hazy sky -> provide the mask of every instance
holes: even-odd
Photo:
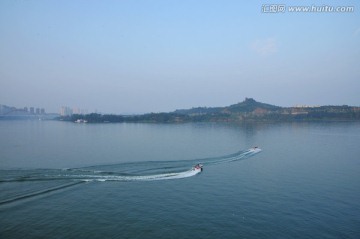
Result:
[[[333,104],[360,105],[360,5],[358,1],[273,1],[291,6],[354,6],[354,13],[292,13],[287,10],[283,13],[262,13],[262,6],[270,1],[241,1],[145,0],[104,0],[78,0],[36,1],[0,0],[0,104],[21,107],[28,106],[43,107],[49,112],[58,112],[61,106],[77,107],[104,113],[138,113],[168,111],[196,106],[224,106],[243,101],[246,96],[262,102],[283,106],[302,104],[314,105]]]

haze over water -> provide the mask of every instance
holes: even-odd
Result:
[[[284,2],[184,0],[180,1],[109,0],[105,1],[69,0],[56,1],[32,0],[22,1],[0,0],[0,238],[139,238],[144,239],[181,238],[245,238],[249,239],[270,238],[343,238],[360,239],[360,122],[256,123],[227,124],[223,123],[152,124],[123,123],[113,124],[79,124],[57,121],[10,121],[5,119],[34,118],[45,113],[92,113],[129,115],[154,112],[166,112],[200,106],[213,107],[232,105],[246,98],[253,98],[260,102],[285,107],[300,105],[299,111],[288,110],[288,120],[298,120],[306,107],[318,105],[342,105],[359,106],[360,72],[360,1],[351,0],[346,2],[297,0]],[[334,120],[337,112],[330,108],[330,114],[323,118]],[[204,166],[202,172],[192,169],[198,162]],[[305,120],[318,120],[321,113],[310,117]],[[268,114],[256,107],[250,111]],[[349,9],[345,11],[327,11],[323,9]],[[348,116],[360,111],[355,106]],[[12,117],[25,112],[28,117]],[[263,151],[255,151],[253,146],[259,146]],[[300,11],[291,11],[295,5]],[[316,11],[303,11],[307,7]],[[237,120],[242,115],[233,115]]]
[[[5,238],[64,238],[68,237],[85,238],[306,238],[360,238],[360,170],[359,157],[360,123],[330,123],[232,124],[80,124],[52,121],[0,121],[0,191],[0,237]],[[118,181],[109,179],[150,175],[161,175],[187,172],[195,163],[204,163],[204,171],[193,176],[169,180]],[[259,153],[249,154],[248,149],[257,145],[263,150]]]
[[[166,112],[200,106],[224,106],[234,104],[249,96],[261,102],[282,106],[307,105],[359,105],[360,71],[360,26],[359,1],[317,1],[297,0],[289,2],[241,1],[234,0],[218,1],[201,0],[193,1],[184,0],[180,1],[157,0],[153,1],[110,0],[104,1],[65,0],[58,2],[37,0],[23,1],[1,0],[0,8],[0,104],[21,108],[33,106],[43,108],[48,112],[58,112],[61,106],[105,113],[126,114],[156,112]],[[341,12],[288,12],[290,6],[330,7],[349,6],[353,11]],[[270,13],[264,10],[279,5],[286,6],[285,12]]]

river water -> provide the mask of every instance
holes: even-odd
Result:
[[[220,124],[210,123],[168,124],[83,124],[53,121],[0,121],[0,238],[355,238],[360,238],[360,123],[339,122],[325,123]],[[201,173],[191,170],[196,163],[201,163],[204,167]],[[262,151],[251,150],[257,145]]]

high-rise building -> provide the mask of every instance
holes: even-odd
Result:
[[[85,109],[81,109],[77,107],[75,108],[73,108],[72,113],[75,114],[79,114],[84,115],[88,113],[89,112]]]
[[[73,114],[81,114],[81,110],[78,108],[73,108]]]
[[[60,111],[60,115],[63,116],[71,116],[73,113],[72,109],[66,106],[62,106],[64,107],[61,107]]]
[[[35,114],[35,110],[34,107],[30,107],[30,114]]]

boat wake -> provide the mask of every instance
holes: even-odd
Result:
[[[116,176],[110,175],[106,176],[102,175],[82,175],[79,177],[83,178],[81,177],[87,178],[82,180],[89,182],[87,181],[148,181],[163,180],[176,179],[180,179],[194,176],[199,173],[201,172],[197,170],[189,170],[187,171],[175,173],[168,173],[151,175],[137,176],[136,175],[132,176]]]
[[[191,160],[169,161],[155,161],[128,163],[105,165],[99,165],[81,168],[59,169],[18,170],[2,170],[0,178],[0,183],[9,182],[43,181],[62,180],[67,180],[100,181],[149,181],[188,178],[198,174],[202,171],[190,167],[197,163],[202,163],[205,167],[207,166],[231,162],[249,158],[262,150],[258,148],[252,148],[247,150],[241,151],[230,155],[219,157]]]
[[[5,193],[0,195],[0,205],[43,194],[77,185],[81,183],[90,182],[121,181],[121,182],[140,181],[152,181],[161,180],[182,179],[192,177],[202,172],[202,168],[194,165],[201,163],[204,168],[208,166],[231,162],[246,159],[260,152],[262,150],[257,147],[241,151],[230,155],[219,157],[191,160],[169,161],[155,161],[101,165],[80,168],[60,169],[46,169],[24,170],[0,170],[0,190]],[[14,183],[21,184],[22,191],[15,190]]]

